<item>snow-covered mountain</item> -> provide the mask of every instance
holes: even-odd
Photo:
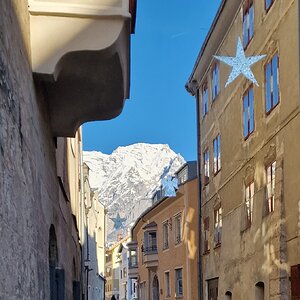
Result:
[[[121,218],[125,218],[124,226],[123,230],[114,230],[112,221],[108,221],[108,239],[114,239],[117,233],[126,234],[126,231],[145,209],[151,205],[151,198],[154,192],[161,184],[161,179],[170,174],[173,175],[185,162],[182,156],[173,152],[167,144],[151,144],[139,143],[124,147],[119,147],[109,155],[94,151],[84,151],[83,156],[84,161],[90,168],[90,186],[99,190],[99,200],[106,205],[108,212],[108,219],[115,218],[119,212]]]

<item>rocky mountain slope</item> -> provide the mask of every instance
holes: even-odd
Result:
[[[106,205],[108,212],[108,239],[115,239],[116,234],[120,233],[124,235],[130,226],[146,208],[151,205],[151,198],[153,193],[161,184],[161,179],[170,174],[173,175],[185,162],[182,156],[173,152],[167,144],[151,144],[139,143],[124,147],[119,147],[109,155],[94,151],[84,151],[83,156],[84,161],[90,168],[90,186],[99,190],[99,200]],[[114,223],[110,220],[116,218],[118,213],[122,219],[125,219],[121,228],[114,228]]]

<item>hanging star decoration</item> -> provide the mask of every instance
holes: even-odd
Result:
[[[262,55],[252,56],[246,57],[245,54],[242,44],[241,40],[242,39],[238,38],[236,51],[236,55],[235,57],[223,56],[214,56],[215,58],[224,63],[232,67],[232,70],[227,81],[225,85],[225,88],[231,83],[241,74],[242,74],[248,79],[256,85],[259,86],[251,70],[250,66],[254,64],[264,58],[267,55]]]
[[[123,228],[123,223],[125,222],[126,218],[121,218],[119,213],[118,212],[117,217],[113,218],[110,219],[114,222],[114,229],[119,230],[117,229]]]
[[[177,178],[172,178],[172,176],[168,175],[167,178],[163,178],[162,181],[162,187],[163,195],[167,197],[175,197],[176,195],[176,189],[178,189],[178,182]]]

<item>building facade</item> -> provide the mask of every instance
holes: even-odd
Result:
[[[1,2],[0,17],[0,164],[0,228],[1,232],[0,261],[2,271],[0,277],[0,299],[80,299],[85,297],[81,273],[84,267],[81,258],[81,250],[86,242],[85,235],[82,180],[81,137],[80,125],[87,121],[113,118],[121,112],[124,102],[129,93],[129,76],[130,34],[134,31],[135,1],[105,1],[105,10],[100,1],[75,1],[5,0]],[[115,80],[107,81],[108,74],[113,74]],[[94,96],[99,87],[101,92],[95,101]],[[105,39],[99,34],[99,30],[105,30]]]
[[[113,294],[117,300],[126,299],[127,297],[127,274],[126,261],[125,257],[127,256],[126,251],[123,251],[124,247],[129,241],[129,236],[125,236],[127,237],[121,239],[106,249],[106,262],[105,266],[106,276],[105,299],[110,300]],[[124,253],[124,262],[122,262],[123,255]],[[124,273],[124,267],[125,269],[125,276]]]
[[[84,245],[84,274],[85,288],[87,296],[87,299],[95,299],[104,300],[105,294],[105,280],[104,276],[105,266],[105,254],[106,232],[106,210],[103,204],[99,200],[99,195],[97,191],[91,189],[89,182],[89,168],[84,162],[83,166],[84,190],[85,219],[86,237],[86,242]]]
[[[192,300],[197,298],[198,286],[197,258],[198,228],[198,195],[197,191],[198,181],[196,177],[196,173],[195,162],[192,163],[187,163],[177,174],[180,185],[176,193],[176,197],[164,197],[156,200],[153,205],[144,212],[136,222],[132,229],[132,242],[128,243],[129,253],[129,264],[128,277],[137,279],[139,292],[138,299],[143,300],[174,299],[180,298]]]
[[[257,1],[223,0],[211,28],[200,52],[186,87],[189,92],[196,96],[198,120],[198,159],[201,166],[201,187],[202,212],[201,245],[203,272],[203,299],[300,299],[299,196],[299,180],[300,157],[297,150],[300,146],[299,87],[299,1],[289,0],[271,0]],[[214,59],[214,55],[235,56],[238,38],[241,38],[242,46],[246,56],[266,55],[264,59],[251,66],[258,85],[241,75],[225,88],[231,70],[228,66]]]

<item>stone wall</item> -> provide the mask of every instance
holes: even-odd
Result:
[[[47,107],[42,95],[42,89],[34,84],[29,58],[29,18],[26,0],[2,0],[0,14],[0,234],[1,238],[0,249],[0,263],[2,271],[0,275],[0,299],[50,299],[49,270],[49,230],[52,223],[54,225],[57,242],[57,267],[65,270],[65,291],[66,299],[72,299],[72,280],[78,279],[80,268],[78,238],[75,224],[72,217],[68,193],[64,193],[64,185],[68,186],[68,182],[59,183],[56,168],[57,161],[67,167],[63,159],[66,149],[57,150],[55,143],[50,131]],[[56,151],[63,154],[56,158]]]

